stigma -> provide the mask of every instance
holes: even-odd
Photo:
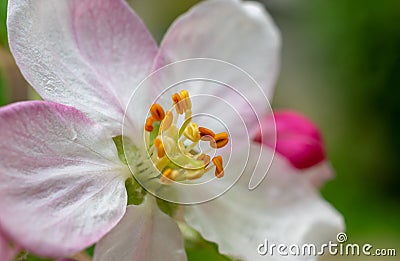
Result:
[[[171,97],[172,102],[172,106],[170,110],[165,111],[161,105],[156,103],[151,105],[149,111],[149,116],[145,123],[146,141],[148,152],[153,163],[160,173],[158,177],[163,184],[169,184],[173,182],[180,182],[198,179],[215,168],[215,177],[220,178],[224,177],[224,171],[222,157],[220,156],[211,157],[208,152],[225,147],[229,142],[229,136],[227,132],[216,133],[204,126],[200,126],[192,120],[192,103],[188,91],[183,90],[178,93],[174,93]],[[203,142],[208,143],[209,148],[204,152],[197,149],[199,142]],[[178,118],[183,117],[183,123],[178,127]]]

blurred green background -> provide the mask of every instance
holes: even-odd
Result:
[[[400,32],[399,22],[400,12],[400,0],[375,1],[371,0],[338,0],[334,1],[318,0],[265,0],[264,3],[281,30],[283,40],[281,72],[273,103],[274,108],[288,108],[302,112],[316,122],[323,132],[326,142],[328,153],[337,174],[336,179],[328,183],[322,190],[322,194],[345,216],[349,241],[355,243],[370,243],[376,248],[396,248],[400,252],[400,174],[399,170],[400,150]],[[0,105],[32,97],[32,92],[19,73],[8,50],[5,25],[6,13],[6,1],[0,1]],[[176,0],[164,1],[154,0],[138,1],[131,0],[130,3],[147,24],[158,42],[173,20],[197,1],[191,0],[182,1]],[[189,260],[226,260],[215,255],[215,246],[206,244],[204,248],[195,247],[188,244]],[[336,257],[322,258],[326,260],[397,260],[395,257]]]

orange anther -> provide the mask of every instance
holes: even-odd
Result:
[[[156,148],[157,148],[162,145],[162,141],[158,138],[154,139],[154,142],[153,142]]]
[[[171,183],[171,180],[172,170],[169,168],[165,170],[164,171],[161,178],[161,182],[166,183]]]
[[[183,114],[184,110],[184,105],[180,96],[178,93],[176,93],[172,95],[172,101],[173,101],[176,108],[177,113],[179,114]]]
[[[164,109],[159,104],[155,103],[150,108],[150,112],[155,121],[160,121],[164,119],[165,115]]]
[[[213,158],[212,161],[214,164],[216,168],[215,171],[215,176],[219,178],[222,178],[224,176],[224,172],[222,158],[221,156],[217,156]]]
[[[209,129],[204,127],[200,127],[197,129],[199,129],[201,140],[205,141],[209,141],[213,140],[213,139],[215,135],[215,133]]]
[[[146,119],[145,128],[146,131],[148,132],[152,132],[154,128],[153,126],[154,120],[154,119],[151,115],[150,117]]]
[[[157,149],[157,155],[160,159],[161,158],[165,156],[165,151],[162,141],[158,138],[157,137],[154,141],[154,145]]]
[[[200,160],[204,162],[204,167],[207,167],[209,164],[211,160],[210,156],[205,154],[202,154],[198,156],[197,160]]]
[[[210,142],[210,146],[213,148],[218,148],[218,149],[223,147],[228,143],[229,139],[229,137],[227,133],[226,132],[222,132],[215,135],[214,137]]]
[[[163,172],[163,176],[167,177],[167,178],[171,177],[172,171],[173,170],[169,168],[167,169]]]
[[[157,148],[157,155],[160,159],[161,158],[165,156],[165,151],[163,145],[161,145],[161,146]]]

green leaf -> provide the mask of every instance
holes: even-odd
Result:
[[[126,166],[127,164],[127,160],[125,156],[123,144],[123,139],[122,135],[118,135],[120,136],[113,137],[113,139],[114,143],[115,143],[119,158]]]
[[[119,158],[125,165],[128,165],[128,160],[130,162],[129,163],[133,163],[133,159],[134,161],[138,156],[137,152],[139,152],[137,148],[134,144],[128,137],[119,135],[119,136],[112,137],[117,150]]]
[[[154,139],[158,136],[159,130],[161,123],[162,122],[154,122],[153,125],[154,129],[153,130],[150,134],[150,141],[149,146],[151,147],[153,145]]]
[[[85,251],[89,256],[93,257],[94,255],[94,253],[95,245],[92,245],[92,246],[86,249]]]
[[[179,207],[179,205],[178,204],[166,201],[160,198],[156,198],[157,204],[161,211],[168,215],[172,217],[174,217],[175,214]]]
[[[26,252],[27,251],[22,251],[18,256],[14,258],[14,260],[19,261],[50,261],[53,259],[44,259],[33,255]]]
[[[7,8],[8,2],[7,0],[3,0],[1,1],[0,2],[0,45],[4,46],[2,47],[7,47],[7,30],[6,26]]]
[[[211,242],[205,241],[202,245],[201,247],[189,248],[185,248],[187,254],[188,260],[193,261],[213,260],[214,261],[232,261],[234,260],[223,255],[219,254],[218,249],[216,244]]]
[[[125,183],[126,191],[127,189],[128,199],[128,205],[140,205],[143,201],[146,194],[146,192],[136,180],[132,177],[128,179],[127,179]]]
[[[2,106],[8,103],[8,94],[6,88],[5,82],[2,76],[1,71],[0,74],[0,106]]]
[[[211,260],[216,261],[233,261],[234,259],[219,253],[217,244],[206,240],[200,235],[201,234],[186,224],[179,222],[178,224],[180,229],[184,236],[185,240],[185,249],[187,254],[188,260],[193,261]]]

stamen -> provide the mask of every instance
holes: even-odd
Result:
[[[190,100],[189,94],[187,90],[181,90],[180,93],[180,99],[181,97],[183,104],[184,102],[185,111],[190,110],[192,107],[191,98]]]
[[[197,124],[193,122],[191,122],[185,129],[183,133],[185,137],[194,142],[198,142],[200,139],[200,134],[199,129]]]
[[[222,157],[221,156],[217,156],[213,158],[212,161],[214,164],[216,168],[215,171],[215,176],[218,178],[222,178],[224,175],[223,165],[222,161]]]
[[[172,179],[171,180],[172,170],[169,168],[167,169],[163,172],[161,179],[161,182],[166,183],[171,183]]]
[[[227,133],[226,132],[222,132],[215,135],[213,140],[210,141],[210,146],[215,149],[218,149],[223,147],[228,143],[229,139],[229,137]]]
[[[154,141],[154,145],[157,149],[157,156],[160,158],[164,157],[166,153],[165,154],[165,150],[162,142],[159,138],[156,138]]]
[[[204,174],[205,173],[204,169],[199,169],[201,170],[190,171],[189,170],[187,174],[186,175],[186,179],[191,180],[197,179],[201,178]]]
[[[173,138],[167,135],[163,135],[162,138],[163,145],[166,151],[173,153],[175,153],[177,149],[177,141]]]
[[[211,160],[211,157],[210,156],[205,154],[202,154],[198,156],[197,159],[198,160],[200,160],[204,162],[204,168],[208,166]]]
[[[155,121],[160,121],[164,119],[165,115],[164,109],[158,104],[153,104],[150,108],[150,112]]]
[[[170,161],[169,161],[168,157],[164,157],[159,160],[154,161],[156,162],[156,165],[155,165],[157,169],[161,171],[163,169],[167,166]]]
[[[167,112],[161,124],[160,128],[160,132],[163,131],[167,130],[171,127],[173,120],[173,113],[171,111],[167,111]]]
[[[193,142],[193,143],[186,147],[186,149],[184,151],[187,153],[189,153],[197,146],[198,142]]]
[[[215,133],[209,129],[204,127],[200,127],[197,129],[199,129],[201,140],[205,141],[209,141],[213,140],[213,139],[215,135]]]
[[[169,168],[167,169],[163,172],[163,176],[166,177],[170,178],[168,177],[170,177],[172,173],[172,169]]]
[[[160,180],[162,180],[160,181],[166,184],[170,184],[173,181],[175,181],[179,179],[179,172],[177,170],[173,170],[169,168],[168,167],[163,173]]]
[[[179,175],[179,171],[175,170],[173,170],[171,175],[171,179],[175,181],[177,180]]]
[[[161,183],[168,184],[174,181],[178,182],[191,180],[200,178],[215,167],[215,176],[219,178],[224,177],[224,169],[221,155],[211,158],[208,154],[215,149],[221,148],[227,145],[229,141],[229,133],[223,132],[216,134],[211,130],[204,127],[200,127],[194,122],[192,122],[192,103],[188,91],[182,90],[172,95],[173,107],[174,105],[177,113],[176,115],[172,109],[165,112],[161,105],[154,103],[150,108],[150,117],[146,119],[145,129],[149,155],[155,166],[162,173],[160,179]],[[211,146],[204,151],[199,151],[195,149],[198,145],[200,140],[209,142]],[[181,114],[184,114],[184,120],[182,126],[178,129],[178,121]],[[212,160],[213,164],[210,164]]]
[[[172,101],[173,101],[176,108],[177,113],[179,114],[183,114],[184,112],[184,105],[180,96],[178,93],[176,93],[172,95]]]
[[[145,128],[146,131],[148,132],[152,132],[154,128],[153,126],[154,120],[154,119],[151,115],[150,117],[146,119]]]

